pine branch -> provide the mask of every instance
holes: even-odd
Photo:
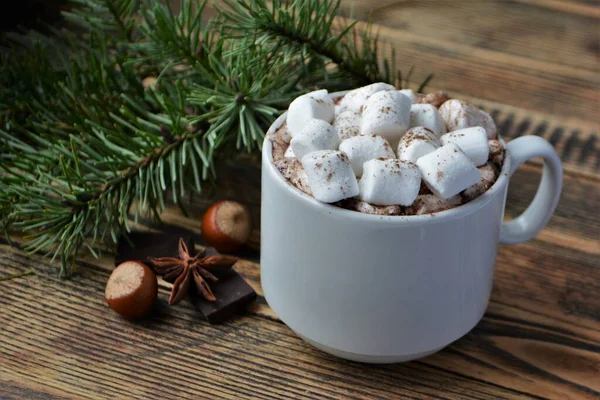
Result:
[[[168,0],[147,0],[139,6],[137,0],[72,0],[76,7],[65,14],[71,28],[24,35],[10,35],[9,51],[0,54],[0,227],[4,233],[14,228],[27,234],[25,248],[62,259],[61,277],[69,275],[76,254],[86,247],[94,256],[99,245],[115,243],[120,235],[128,233],[130,217],[137,221],[140,212],[159,214],[164,208],[168,192],[175,203],[189,192],[201,192],[204,180],[216,179],[215,158],[234,150],[254,151],[260,148],[267,128],[298,94],[310,88],[342,89],[378,81],[403,81],[394,64],[394,52],[388,61],[376,35],[369,28],[360,31],[352,24],[335,26],[339,0],[274,1],[271,9],[264,0],[227,0],[228,10],[222,10],[218,20],[205,23],[201,16],[206,3],[182,0],[179,13],[172,12]],[[155,81],[151,87],[143,87],[147,77]]]
[[[201,182],[210,172],[213,154],[202,132],[188,132],[186,122],[177,117],[183,115],[184,104],[168,101],[155,92],[156,101],[166,106],[162,115],[139,112],[136,123],[126,122],[120,118],[137,113],[127,105],[129,100],[125,97],[120,116],[113,114],[113,128],[105,128],[89,120],[91,131],[56,143],[47,142],[47,147],[31,146],[1,130],[0,135],[6,145],[19,150],[19,158],[2,156],[9,161],[2,164],[4,171],[4,182],[12,182],[2,199],[11,198],[8,219],[14,221],[14,226],[27,234],[27,250],[43,252],[63,260],[62,276],[69,274],[72,258],[83,245],[93,252],[94,242],[108,239],[116,243],[120,232],[129,231],[128,216],[131,206],[139,202],[140,207],[135,209],[134,221],[141,209],[162,210],[165,205],[164,192],[170,187],[175,201],[185,194],[185,188],[190,185],[197,191],[201,191]],[[167,128],[173,136],[172,142],[163,139],[160,132]],[[154,124],[155,117],[171,121],[168,127]],[[147,140],[131,141],[131,136],[134,132],[137,139],[145,135]]]
[[[221,58],[209,55],[209,68],[203,72],[213,83],[212,87],[194,85],[189,98],[190,103],[205,107],[208,111],[192,119],[196,122],[207,122],[211,125],[207,133],[214,134],[216,150],[231,143],[235,138],[235,148],[249,151],[261,148],[266,130],[286,106],[298,95],[297,84],[303,78],[299,62],[292,59],[275,63],[271,57],[264,57],[264,53],[260,47],[252,45],[253,39],[243,39],[231,47],[228,55]],[[244,48],[244,53],[236,52],[237,46]],[[238,133],[234,139],[232,132]]]
[[[387,58],[385,53],[379,47],[379,37],[373,34],[371,22],[365,29],[356,29],[356,22],[335,21],[340,5],[340,0],[313,0],[299,1],[273,0],[270,7],[266,0],[225,0],[226,7],[220,9],[226,36],[233,39],[239,39],[245,37],[254,37],[266,53],[276,53],[284,59],[298,57],[314,68],[308,70],[312,75],[312,84],[316,81],[323,87],[334,89],[345,89],[382,81],[403,86],[402,76],[395,64],[395,50],[390,48],[391,58]],[[242,46],[234,50],[242,54],[245,50]],[[336,65],[337,69],[332,71],[328,64]],[[315,72],[322,74],[321,78],[315,79]],[[383,55],[383,62],[378,60]]]
[[[69,0],[72,6],[71,11],[63,12],[63,17],[69,22],[90,32],[102,32],[108,36],[113,35],[126,42],[134,42],[133,38],[136,21],[135,19],[138,6],[138,0]]]
[[[175,201],[184,195],[186,186],[200,192],[202,183],[213,171],[213,149],[210,135],[193,127],[186,112],[187,89],[180,83],[163,82],[158,88],[144,91],[133,65],[123,63],[119,55],[109,57],[104,36],[89,36],[89,54],[69,53],[71,57],[60,60],[58,67],[51,62],[49,54],[38,44],[34,53],[18,51],[2,59],[2,76],[24,84],[19,96],[15,97],[12,90],[0,91],[0,111],[5,129],[0,131],[0,144],[3,150],[0,156],[0,188],[0,214],[4,230],[8,224],[27,234],[27,249],[61,257],[63,264],[61,276],[69,275],[71,263],[78,250],[85,246],[93,252],[94,242],[107,240],[115,242],[120,233],[128,230],[127,220],[131,205],[139,203],[134,219],[141,208],[159,212],[165,206],[165,190],[170,189]],[[37,66],[34,71],[23,67],[31,64]],[[41,78],[27,81],[29,76]]]
[[[163,66],[169,70],[176,66],[186,65],[192,67],[206,65],[206,53],[216,51],[216,45],[215,32],[209,24],[203,24],[202,15],[206,5],[206,0],[197,4],[191,0],[182,0],[179,14],[174,14],[170,6],[157,1],[151,1],[144,4],[141,13],[140,35],[145,38],[132,46],[146,56],[133,60],[138,63],[152,62]]]

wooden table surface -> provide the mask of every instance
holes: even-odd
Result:
[[[215,327],[205,322],[187,302],[171,308],[167,304],[168,284],[160,283],[158,312],[142,323],[127,322],[110,310],[103,301],[104,287],[113,264],[110,254],[98,260],[86,256],[79,261],[79,273],[68,281],[58,280],[58,265],[38,255],[28,255],[17,247],[0,242],[0,277],[34,268],[37,274],[0,282],[0,399],[132,398],[149,399],[214,398],[403,399],[500,399],[532,398],[577,399],[600,398],[600,173],[599,105],[600,7],[597,0],[354,1],[354,17],[364,20],[370,11],[382,37],[396,44],[400,66],[415,65],[414,82],[431,72],[437,73],[431,87],[446,89],[454,96],[474,101],[491,112],[506,140],[529,134],[544,136],[555,145],[564,162],[565,172],[563,195],[551,223],[534,239],[521,245],[500,247],[491,302],[483,320],[467,335],[433,356],[404,364],[372,366],[336,359],[308,346],[277,318],[262,297],[257,250],[246,250],[236,268],[260,294],[246,314]],[[512,178],[507,203],[507,217],[514,217],[526,207],[536,190],[541,169],[538,163],[524,165]],[[164,214],[164,224],[153,228],[170,232],[191,232],[199,239],[203,201],[196,201],[187,218],[171,207]],[[259,178],[245,183],[257,195]],[[227,197],[232,193],[222,192],[214,196]],[[256,212],[259,203],[249,204]]]

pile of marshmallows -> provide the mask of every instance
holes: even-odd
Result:
[[[288,106],[287,127],[292,139],[284,157],[295,157],[300,160],[314,198],[322,202],[331,203],[354,197],[374,205],[412,205],[419,193],[422,179],[433,193],[443,199],[447,199],[478,183],[482,177],[477,167],[487,163],[489,152],[488,140],[496,137],[496,127],[491,116],[478,108],[459,100],[447,100],[438,108],[431,104],[416,104],[419,95],[411,90],[396,90],[393,86],[383,83],[377,83],[349,91],[336,106],[326,90],[319,90],[298,97]]]

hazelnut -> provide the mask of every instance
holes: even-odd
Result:
[[[136,261],[125,261],[116,267],[111,274],[107,282],[105,292],[105,299],[110,308],[122,316],[128,318],[135,319],[145,316],[150,310],[157,296],[158,285],[156,276],[152,269],[140,262]]]
[[[202,224],[202,234],[206,242],[211,246],[222,252],[232,252],[240,248],[247,243],[251,235],[252,229],[252,218],[250,212],[246,206],[234,201],[219,201],[210,206],[203,217]]]

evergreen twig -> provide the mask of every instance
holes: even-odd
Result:
[[[167,0],[148,0],[139,4],[138,0],[71,0],[72,7],[64,14],[71,29],[48,29],[46,33],[11,34],[0,55],[0,227],[6,234],[13,228],[26,234],[25,248],[62,259],[61,276],[69,276],[76,254],[83,248],[95,255],[100,244],[115,243],[121,235],[128,235],[130,218],[137,219],[141,211],[158,215],[169,197],[179,205],[184,194],[202,191],[204,180],[216,178],[215,157],[232,150],[253,151],[260,149],[267,128],[299,93],[313,88],[346,89],[380,80],[403,85],[402,76],[394,64],[395,53],[388,49],[388,59],[370,25],[360,31],[353,23],[337,24],[335,17],[339,9],[339,0],[316,0],[296,1],[274,0],[270,6],[263,0],[227,0],[216,21],[202,21],[206,1],[182,0],[180,11],[175,14]],[[145,88],[146,78],[156,82]]]
[[[319,85],[334,89],[340,89],[359,86],[377,82],[389,82],[401,87],[406,83],[401,80],[401,73],[396,66],[394,49],[389,46],[380,47],[381,42],[377,34],[373,33],[372,22],[368,23],[364,29],[357,28],[356,23],[343,19],[336,20],[341,0],[307,0],[303,1],[275,0],[268,2],[264,0],[223,0],[227,7],[220,7],[221,21],[228,38],[237,39],[248,37],[255,37],[255,43],[260,44],[264,52],[269,54],[276,53],[281,59],[298,58],[304,61],[306,65],[317,66],[322,77],[319,81]],[[315,69],[309,69],[309,81],[315,82]],[[246,51],[242,45],[231,51],[242,54]],[[385,50],[389,50],[390,56],[388,59]],[[331,65],[336,67],[333,71]]]

